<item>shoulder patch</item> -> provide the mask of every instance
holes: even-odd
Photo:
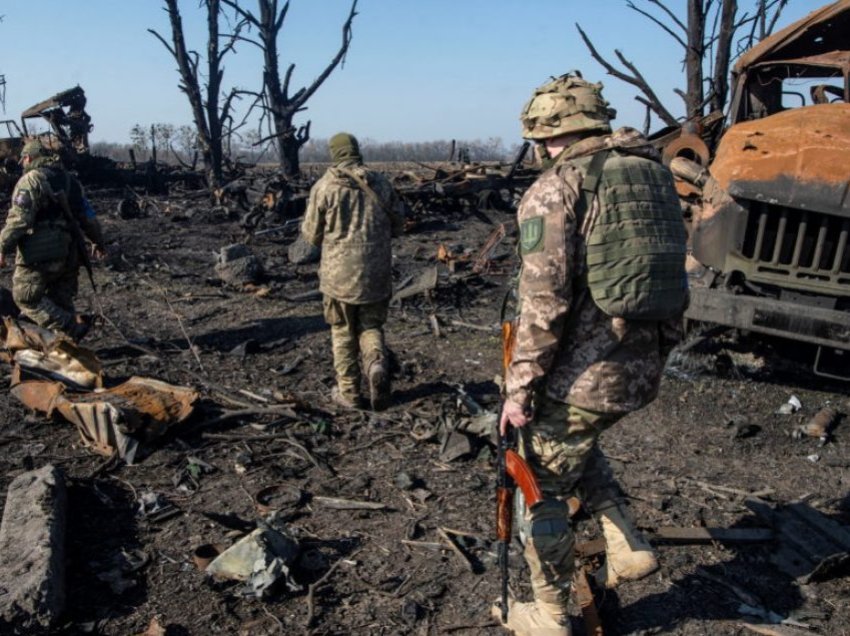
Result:
[[[25,209],[29,209],[32,205],[32,198],[28,189],[19,188],[16,192],[13,201],[13,205]]]
[[[520,228],[520,249],[522,255],[533,253],[542,250],[544,244],[543,241],[545,224],[542,216],[537,216],[528,219],[522,222]]]

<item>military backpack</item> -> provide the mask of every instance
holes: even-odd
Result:
[[[62,172],[38,168],[40,174],[33,177],[39,180],[42,195],[39,202],[34,226],[28,234],[23,237],[18,246],[21,265],[36,266],[46,262],[63,260],[67,258],[72,241],[72,237],[68,228],[68,220],[65,215],[63,206],[67,206],[67,176]]]
[[[608,315],[633,320],[663,320],[680,317],[688,302],[687,276],[685,271],[686,233],[678,198],[671,173],[663,165],[646,158],[605,150],[573,163],[588,166],[576,210],[577,226],[584,237],[585,264],[579,270],[578,290],[586,289],[599,308]],[[594,196],[598,198],[599,204],[592,214],[588,215]]]

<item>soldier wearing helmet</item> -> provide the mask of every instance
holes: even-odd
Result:
[[[600,84],[587,82],[577,72],[559,77],[538,88],[521,113],[523,137],[537,141],[547,169],[523,196],[519,209],[521,271],[511,360],[505,374],[502,432],[513,426],[519,430],[528,462],[538,479],[545,498],[528,511],[523,505],[524,554],[530,570],[534,602],[511,602],[505,627],[517,634],[560,636],[571,634],[567,608],[574,557],[574,540],[565,499],[575,493],[600,522],[606,542],[606,562],[596,577],[606,587],[648,575],[659,567],[653,550],[636,529],[597,442],[599,435],[628,413],[639,409],[655,399],[667,353],[681,337],[681,316],[687,301],[684,266],[685,234],[671,173],[661,163],[657,151],[633,128],[610,129],[614,113],[602,96]],[[494,606],[494,616],[500,619],[501,609]]]
[[[364,167],[357,138],[347,133],[338,133],[329,140],[329,147],[333,165],[312,187],[300,234],[309,245],[321,248],[320,279],[325,319],[331,328],[332,348],[337,381],[331,395],[334,401],[347,408],[359,407],[361,402],[361,367],[368,384],[371,407],[379,411],[388,405],[390,394],[389,370],[383,331],[392,290],[391,238],[401,234],[403,227],[403,206],[391,184],[382,174]]]
[[[79,182],[63,168],[59,160],[48,151],[38,139],[27,143],[22,149],[21,158],[24,173],[15,186],[5,225],[0,233],[0,267],[6,266],[6,253],[16,249],[15,269],[12,280],[12,296],[23,314],[40,326],[62,333],[74,340],[82,338],[88,330],[89,322],[75,314],[74,299],[78,288],[79,248],[74,239],[80,228],[92,242],[96,256],[103,256],[104,243],[99,224]]]

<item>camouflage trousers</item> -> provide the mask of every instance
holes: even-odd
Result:
[[[362,370],[367,374],[372,364],[386,365],[386,354],[384,341],[383,326],[387,319],[389,301],[358,305],[343,302],[326,295],[323,300],[324,318],[331,328],[333,356],[338,388],[343,397],[354,400],[359,397],[361,380],[360,363],[362,357]]]
[[[33,267],[17,264],[12,279],[12,289],[13,299],[24,315],[40,326],[48,329],[66,332],[75,324],[74,299],[78,290],[78,268],[76,263],[69,259],[60,261],[50,261]]]
[[[552,603],[565,603],[574,568],[574,539],[565,502],[568,497],[574,494],[600,502],[609,498],[616,486],[606,461],[597,444],[600,435],[624,415],[594,412],[541,396],[536,404],[534,421],[523,430],[524,456],[538,479],[545,500],[532,511],[526,510],[522,523],[527,536],[524,555],[531,571],[531,582],[536,598]],[[593,501],[584,500],[592,507]]]

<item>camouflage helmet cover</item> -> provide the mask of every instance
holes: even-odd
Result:
[[[586,82],[578,72],[564,74],[537,88],[531,98],[524,107],[520,117],[523,139],[541,140],[572,132],[587,131],[611,132],[610,121],[616,113],[601,96],[602,84]]]
[[[25,157],[36,158],[46,156],[48,153],[43,144],[39,139],[34,139],[27,142],[23,147],[21,151],[21,158]]]

